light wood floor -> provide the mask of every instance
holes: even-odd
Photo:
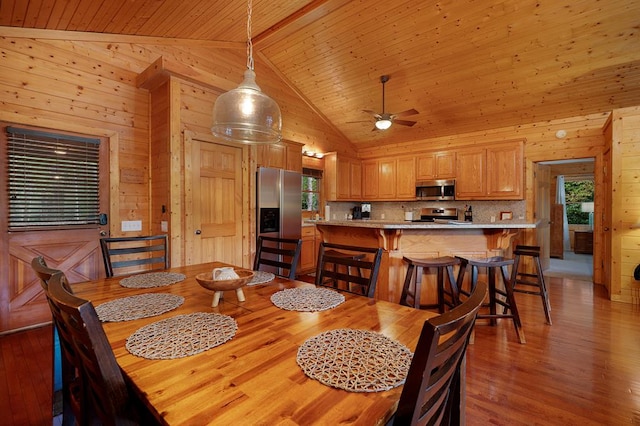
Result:
[[[467,386],[467,425],[611,425],[640,424],[640,307],[632,305],[608,302],[603,288],[583,281],[555,278],[547,278],[551,294],[553,326],[545,325],[539,297],[521,294],[516,295],[522,315],[527,344],[518,344],[511,322],[502,319],[496,327],[476,325],[475,344],[468,349]],[[29,425],[51,424],[51,328],[38,329],[0,337],[0,424]]]

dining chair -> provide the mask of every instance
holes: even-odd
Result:
[[[154,424],[158,423],[139,398],[128,387],[94,307],[91,302],[77,297],[67,290],[69,286],[64,273],[55,273],[49,281],[47,297],[54,320],[59,330],[62,350],[71,352],[69,358],[73,359],[82,379],[82,394],[83,402],[80,407],[81,424],[96,424],[97,419],[105,425],[123,425]]]
[[[156,235],[152,236],[126,237],[109,237],[101,238],[100,242],[107,277],[132,273],[168,269],[170,265],[168,247],[168,239],[167,235]]]
[[[329,287],[372,298],[374,296],[383,252],[383,248],[362,247],[323,242],[319,246],[315,285]]]
[[[78,373],[74,366],[74,362],[71,358],[72,354],[68,352],[63,354],[58,343],[59,341],[59,335],[57,327],[54,320],[52,331],[53,344],[52,358],[54,367],[53,399],[54,407],[57,399],[61,396],[62,420],[62,425],[74,425],[78,419],[78,424],[81,424],[81,419],[76,417],[76,413],[80,413],[81,395],[80,379]],[[32,259],[31,264],[33,271],[39,279],[42,287],[46,294],[51,276],[62,272],[57,269],[49,268],[43,256],[39,256]],[[60,369],[62,389],[56,390],[55,378],[56,372],[56,359],[60,360]],[[71,292],[70,287],[67,291]]]
[[[264,270],[266,266],[277,275],[292,279],[296,279],[296,272],[302,245],[302,239],[279,238],[275,237],[259,236],[257,241],[257,245],[253,268],[255,271]]]
[[[487,294],[487,284],[482,282],[477,284],[470,297],[455,308],[425,322],[416,348],[399,401],[397,411],[387,425],[450,425],[464,424],[465,386],[465,353],[478,311]]]

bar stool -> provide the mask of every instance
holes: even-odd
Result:
[[[453,267],[461,262],[459,259],[449,256],[435,258],[419,259],[410,258],[405,256],[402,260],[408,263],[408,267],[400,300],[401,305],[409,306],[419,309],[430,309],[437,308],[440,313],[444,312],[446,307],[450,309],[460,304],[458,287],[454,276]],[[437,284],[438,304],[424,305],[420,304],[421,285],[423,272],[425,268],[437,268]],[[445,282],[444,273],[445,269],[447,274],[447,279]]]
[[[497,319],[508,318],[512,319],[519,342],[523,344],[526,342],[521,322],[513,292],[513,288],[510,281],[508,269],[508,265],[514,265],[514,259],[505,259],[500,256],[483,259],[469,259],[458,257],[460,264],[460,268],[457,283],[460,289],[460,293],[468,297],[475,288],[478,280],[478,272],[479,268],[487,268],[489,303],[482,306],[489,308],[489,313],[478,313],[477,319],[489,319],[491,325],[495,325]],[[464,279],[464,275],[468,266],[471,266],[471,287],[469,291],[462,289]],[[496,286],[496,277],[498,268],[500,270],[504,287],[504,290]],[[500,313],[497,312],[497,305],[503,306],[504,310]]]
[[[536,295],[541,296],[547,324],[552,325],[550,313],[551,309],[549,301],[548,294],[542,271],[540,260],[540,246],[534,246],[517,245],[514,251],[514,264],[511,279],[512,287],[514,292]],[[532,258],[535,269],[535,274],[522,272],[520,270],[520,262],[522,256],[528,256]],[[518,288],[518,285],[527,286],[524,288]],[[535,286],[536,290],[530,290],[530,288]]]

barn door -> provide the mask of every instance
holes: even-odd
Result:
[[[72,152],[59,149],[57,155],[67,158],[59,161],[48,157],[50,150],[47,146],[47,137],[53,133],[47,129],[35,129],[22,126],[11,128],[0,122],[2,153],[0,157],[0,196],[3,201],[0,205],[0,284],[0,333],[51,322],[51,315],[39,281],[30,267],[33,257],[43,256],[49,266],[63,271],[72,283],[90,280],[104,275],[99,246],[100,233],[107,228],[106,224],[101,224],[99,216],[96,220],[85,220],[83,225],[65,223],[65,219],[58,216],[60,210],[71,211],[75,218],[82,218],[85,202],[66,204],[71,199],[81,200],[82,194],[69,192],[69,188],[77,188],[65,175],[65,166],[75,171],[81,168],[82,161]],[[55,177],[66,181],[62,184],[51,188],[45,186],[55,179],[45,177],[40,179],[41,183],[25,180],[25,197],[44,193],[21,204],[21,196],[15,194],[16,179],[12,177],[13,189],[9,188],[9,175],[15,171],[14,165],[9,166],[9,156],[14,160],[19,157],[30,163],[24,166],[25,171],[40,167],[38,158],[44,158],[47,172],[57,166],[59,171]],[[88,138],[84,135],[66,135],[71,141],[89,139],[96,145],[94,152],[98,162],[97,171],[97,183],[92,185],[99,198],[93,206],[93,211],[106,212],[109,204],[108,181],[108,144],[106,140]],[[13,129],[26,132],[23,152],[18,153],[14,148],[17,133],[12,133]],[[38,216],[49,223],[23,223],[32,215]],[[40,211],[30,210],[32,205],[39,205]],[[28,171],[34,175],[38,175],[38,171]],[[64,210],[58,207],[65,204]]]

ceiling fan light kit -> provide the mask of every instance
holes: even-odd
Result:
[[[216,136],[231,141],[249,144],[264,144],[277,143],[281,141],[281,130],[282,126],[281,113],[277,103],[261,91],[255,80],[252,42],[251,35],[252,0],[248,0],[247,35],[247,69],[244,74],[244,80],[238,87],[219,96],[216,100],[213,110],[213,120],[212,133]]]
[[[410,127],[417,123],[415,121],[405,120],[395,120],[399,117],[418,114],[418,111],[414,109],[407,110],[396,114],[385,113],[385,83],[388,82],[390,77],[387,75],[383,75],[379,78],[382,85],[382,112],[379,114],[369,110],[364,110],[364,112],[371,113],[376,120],[374,130],[386,130],[390,128],[393,123]]]

